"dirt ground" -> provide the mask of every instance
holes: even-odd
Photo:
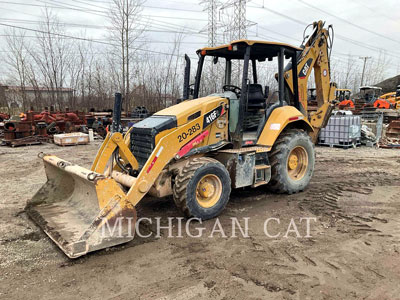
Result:
[[[315,174],[307,190],[295,195],[277,195],[269,193],[265,188],[236,190],[232,192],[231,199],[225,211],[218,219],[228,238],[217,232],[212,239],[208,236],[217,221],[211,220],[190,227],[194,235],[196,227],[203,226],[206,234],[199,239],[187,236],[167,238],[166,233],[159,238],[137,238],[127,244],[96,252],[74,260],[68,259],[24,213],[25,204],[46,180],[41,160],[37,156],[38,152],[52,153],[84,166],[89,167],[99,145],[95,144],[65,148],[49,145],[14,148],[0,147],[0,299],[220,299],[400,299],[400,150],[361,148],[347,150],[322,147],[317,147],[317,160]],[[160,200],[145,198],[138,209],[138,217],[160,218],[165,226],[168,217],[182,217],[170,198]],[[248,237],[232,237],[231,217],[237,217],[242,225],[248,219]],[[311,237],[306,237],[305,222],[299,219],[315,216],[316,221],[310,221]],[[264,231],[264,223],[269,218],[278,218],[280,225],[275,219],[268,223],[268,232],[272,234],[282,233],[277,238],[268,237]],[[292,231],[285,237],[292,218],[301,236]],[[151,231],[155,226],[144,226]]]

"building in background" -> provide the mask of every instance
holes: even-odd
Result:
[[[55,88],[51,89],[46,87],[40,87],[24,86],[26,87],[7,85],[2,85],[0,88],[0,101],[1,105],[10,108],[19,108],[26,109],[32,106],[38,109],[44,106],[48,106],[53,105],[56,109],[61,108],[68,105],[69,101],[74,95],[74,90],[70,88]]]

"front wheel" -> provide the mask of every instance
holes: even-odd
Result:
[[[225,167],[217,160],[206,157],[189,159],[183,168],[179,170],[178,174],[175,178],[175,183],[173,189],[173,197],[177,207],[181,209],[187,217],[191,216],[205,220],[218,216],[225,207],[229,199],[231,188],[231,183],[229,174]]]
[[[298,129],[289,129],[281,134],[276,141],[273,147],[270,155],[271,171],[271,180],[269,184],[270,189],[278,193],[287,193],[289,194],[296,193],[305,189],[309,183],[313,174],[315,162],[314,146],[309,135],[305,131]]]

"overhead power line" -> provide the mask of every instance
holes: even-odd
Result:
[[[172,44],[176,42],[174,41],[160,41],[142,40],[137,40],[135,41],[139,43],[160,44]],[[38,38],[38,36],[34,35],[25,35],[7,34],[0,34],[0,37],[7,37],[16,38],[14,37],[21,38]],[[204,45],[206,41],[202,42],[187,42],[181,41],[180,44],[187,44],[200,45]],[[93,42],[100,41],[109,41],[109,39],[91,39],[87,41]],[[60,37],[58,38],[65,39],[75,39],[78,37]]]
[[[257,6],[249,5],[247,7],[260,9],[260,8],[271,12],[275,14],[290,20],[301,25],[305,26],[309,25],[308,23],[298,20],[287,15],[279,12],[268,7],[261,6]]]
[[[38,33],[49,34],[55,36],[66,38],[72,38],[78,40],[86,41],[108,45],[116,46],[116,45],[112,43],[95,40],[86,38],[76,37],[68,35],[46,31],[35,29],[28,28],[20,26],[13,25],[2,23],[0,23],[0,26],[10,27],[11,28],[20,29],[28,31],[30,31]]]
[[[119,46],[117,45],[109,42],[105,42],[97,40],[95,40],[67,35],[64,34],[54,33],[46,31],[34,29],[18,26],[11,25],[2,23],[0,23],[0,26],[4,26],[14,28],[40,33],[56,36],[64,38],[68,38],[85,41],[89,41],[89,42],[102,44],[114,46]],[[179,56],[175,54],[174,54],[157,51],[140,48],[135,47],[131,47],[131,49],[139,51],[142,51],[152,53],[174,56]]]
[[[158,9],[165,10],[182,11],[189,12],[204,13],[203,11],[197,10],[187,9],[181,8],[167,7],[153,6],[145,5],[141,5],[141,7],[146,8]],[[72,4],[67,4],[63,3],[62,5],[65,7],[67,7],[66,5],[77,8],[83,9],[87,9],[96,12],[103,13],[106,11],[100,10],[96,10],[90,9]],[[109,9],[108,8],[94,5],[92,4],[85,4],[94,7],[105,9]],[[60,5],[62,4],[57,1],[51,0],[47,0],[50,1],[53,3],[57,3],[55,4]],[[40,2],[46,3],[46,1],[40,0],[36,0]],[[83,2],[81,1],[80,1],[81,3]]]
[[[199,34],[199,30],[182,26],[176,24],[158,20],[150,18],[148,18],[152,23],[151,25],[147,24],[145,24],[146,27],[155,25],[154,24],[154,23],[158,23],[162,24],[163,28],[161,29],[165,29],[165,25],[172,27],[175,27],[175,31],[177,29],[188,31],[191,30],[193,35],[194,34]],[[72,5],[71,9],[77,10],[89,14],[98,15],[102,16],[109,17],[109,15],[107,11],[98,10],[94,10],[79,6],[73,5]],[[71,4],[59,4],[59,2],[52,0],[47,0],[49,1],[57,3],[61,7],[65,9],[66,9],[70,8]],[[45,3],[49,3],[43,0],[36,0]],[[182,33],[180,32],[173,32],[176,33]],[[179,16],[178,18],[175,19],[179,19]],[[166,31],[161,31],[164,32]]]
[[[17,5],[28,6],[46,8],[65,9],[76,10],[84,12],[96,12],[100,13],[104,13],[104,11],[100,11],[82,7],[81,6],[71,5],[67,6],[66,7],[64,3],[55,2],[57,3],[51,3],[51,2],[36,0],[42,3],[47,4],[45,5],[29,3],[24,3],[8,1],[0,1],[0,3]],[[186,12],[205,13],[203,12],[204,11],[179,8],[165,7],[154,6],[142,5],[142,7],[147,8],[149,8],[165,10],[182,11]]]
[[[163,0],[162,3],[169,2],[175,3],[182,4],[192,5],[194,3],[192,2],[188,2],[180,0],[179,1]],[[108,1],[89,0],[88,1],[97,3],[108,4],[112,4],[110,3],[112,2]],[[142,5],[142,7],[164,9],[170,9],[166,7],[160,7],[152,6]],[[184,11],[201,12],[203,11],[196,10],[192,10],[182,9]],[[79,0],[72,0],[74,1],[78,1]],[[81,2],[83,1],[81,0],[79,1]],[[180,10],[182,10],[181,9],[177,9]]]
[[[319,8],[302,0],[297,0],[302,4],[312,8],[315,10],[319,11],[328,15],[344,22],[354,27],[369,33],[371,33],[378,36],[386,39],[400,44],[400,41],[396,40],[392,38],[379,33],[364,27],[351,22],[347,19],[342,18],[336,15],[330,13],[324,10]]]
[[[355,40],[339,34],[335,34],[335,37],[361,47],[370,49],[370,50],[382,52],[383,51],[387,53],[389,55],[396,58],[400,59],[400,53],[395,51],[385,49],[359,41]],[[287,19],[304,26],[310,25],[309,24],[305,22],[292,17],[285,14],[272,9],[268,7],[258,6],[247,6],[254,8],[263,9]],[[389,54],[392,53],[394,54]]]
[[[195,35],[201,37],[206,35],[195,31],[186,31],[180,28],[172,29],[168,29],[167,25],[161,24],[162,25],[154,24],[148,24],[144,22],[137,22],[141,25],[146,27],[141,30],[144,32],[172,33],[179,34],[188,34]],[[106,29],[107,30],[113,30],[115,29],[109,26],[99,25],[80,24],[70,23],[59,23],[51,22],[48,24],[58,24],[64,26],[68,26],[80,28],[86,28],[102,30]],[[9,23],[17,23],[37,25],[43,24],[43,22],[39,21],[26,20],[18,19],[6,19],[0,18],[1,21]]]
[[[106,16],[106,11],[102,10],[89,9],[89,8],[76,5],[77,4],[64,3],[58,2],[60,1],[50,0],[35,0],[42,3],[43,3],[47,5],[49,4],[52,5],[56,5],[62,8],[76,10],[89,11],[94,13],[95,15],[96,13],[100,15],[105,14]]]
[[[78,11],[82,11],[78,9],[70,7],[71,8],[64,7],[59,5],[55,6],[50,4],[51,5],[44,5],[28,3],[22,3],[6,1],[0,1],[0,3],[4,4],[8,4],[25,6],[36,7],[45,8],[62,9],[68,9]],[[49,4],[48,2],[44,2],[44,3]],[[100,14],[97,15],[101,16]]]
[[[102,6],[93,4],[94,3],[88,3],[84,1],[77,0],[73,0],[71,1],[87,5],[94,7],[105,9],[109,9],[111,4],[111,2],[108,3],[109,7]]]
[[[185,34],[189,33],[195,35],[204,35],[201,33],[199,33],[199,30],[194,28],[190,28],[172,23],[167,22],[154,19],[149,16],[151,15],[141,15],[147,18],[151,24],[143,24],[143,22],[137,22],[140,23],[147,28],[146,29],[142,29],[143,31],[150,32],[176,33],[181,34]],[[68,9],[70,8],[74,10],[90,14],[97,15],[104,17],[108,17],[108,13],[96,10],[92,10],[76,6],[70,7],[64,4],[59,5],[57,1],[49,0],[55,2],[56,2],[57,6],[51,6],[54,8]],[[156,29],[162,29],[160,30],[152,30],[148,29],[149,27],[153,27]],[[166,30],[167,26],[176,31]],[[36,0],[47,4],[48,2],[41,0]],[[31,5],[26,3],[17,3],[24,5]],[[15,2],[4,1],[11,4]],[[157,23],[161,24],[156,28]],[[174,19],[180,19],[178,16]],[[42,7],[48,7],[47,5]],[[168,15],[167,18],[171,18]],[[188,17],[184,19],[189,19]]]
[[[374,13],[375,16],[378,15],[382,17],[382,19],[389,19],[397,24],[398,24],[398,19],[393,18],[390,14],[386,12],[387,13],[378,13],[376,9],[369,7],[365,2],[367,1],[359,0],[352,0],[352,2],[356,2],[360,5],[362,5],[362,7],[367,9]],[[384,8],[384,6],[380,6],[383,8]]]

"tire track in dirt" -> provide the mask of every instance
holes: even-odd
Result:
[[[373,222],[388,223],[387,219],[373,216],[369,213],[365,214],[362,210],[353,212],[348,211],[346,205],[341,201],[343,197],[349,197],[349,194],[356,194],[364,198],[374,193],[375,188],[381,186],[386,186],[395,187],[399,185],[390,173],[383,172],[361,172],[355,174],[354,179],[347,180],[337,179],[328,183],[312,183],[304,194],[289,201],[297,201],[302,198],[299,202],[298,205],[301,210],[308,210],[317,216],[327,218],[334,223],[339,222],[340,225],[348,228],[347,232],[364,235],[368,233],[380,233],[380,231],[373,226]],[[285,247],[281,249],[269,246],[265,249],[265,244],[256,239],[252,239],[251,245],[255,252],[266,254],[268,257],[272,255],[276,262],[267,264],[268,269],[276,276],[283,276],[287,279],[288,283],[296,286],[300,281],[307,282],[312,282],[308,285],[311,287],[322,284],[331,279],[345,276],[349,279],[352,278],[361,284],[364,282],[363,275],[358,269],[353,270],[354,266],[349,264],[339,256],[334,255],[328,250],[326,254],[315,256],[316,253],[312,249],[311,245],[304,245],[305,247],[293,249]],[[357,256],[357,248],[351,248],[346,251],[351,256]],[[371,274],[376,278],[381,278],[372,271],[366,270],[369,274]],[[361,250],[366,251],[366,247]],[[363,179],[359,182],[357,179]]]
[[[370,225],[373,221],[378,221],[386,224],[388,220],[379,218],[374,216],[348,212],[339,202],[342,197],[346,197],[346,193],[358,194],[364,196],[372,195],[374,187],[384,186],[395,187],[400,185],[399,181],[390,174],[385,172],[374,172],[368,171],[366,172],[358,172],[353,175],[357,180],[352,179],[345,181],[335,181],[324,184],[318,183],[312,183],[306,193],[304,199],[300,201],[298,205],[301,210],[307,209],[316,215],[330,218],[330,221],[336,223],[339,219],[353,231],[362,234],[370,232],[381,232]],[[394,200],[397,196],[393,195],[390,199]],[[362,178],[361,183],[358,179]]]

